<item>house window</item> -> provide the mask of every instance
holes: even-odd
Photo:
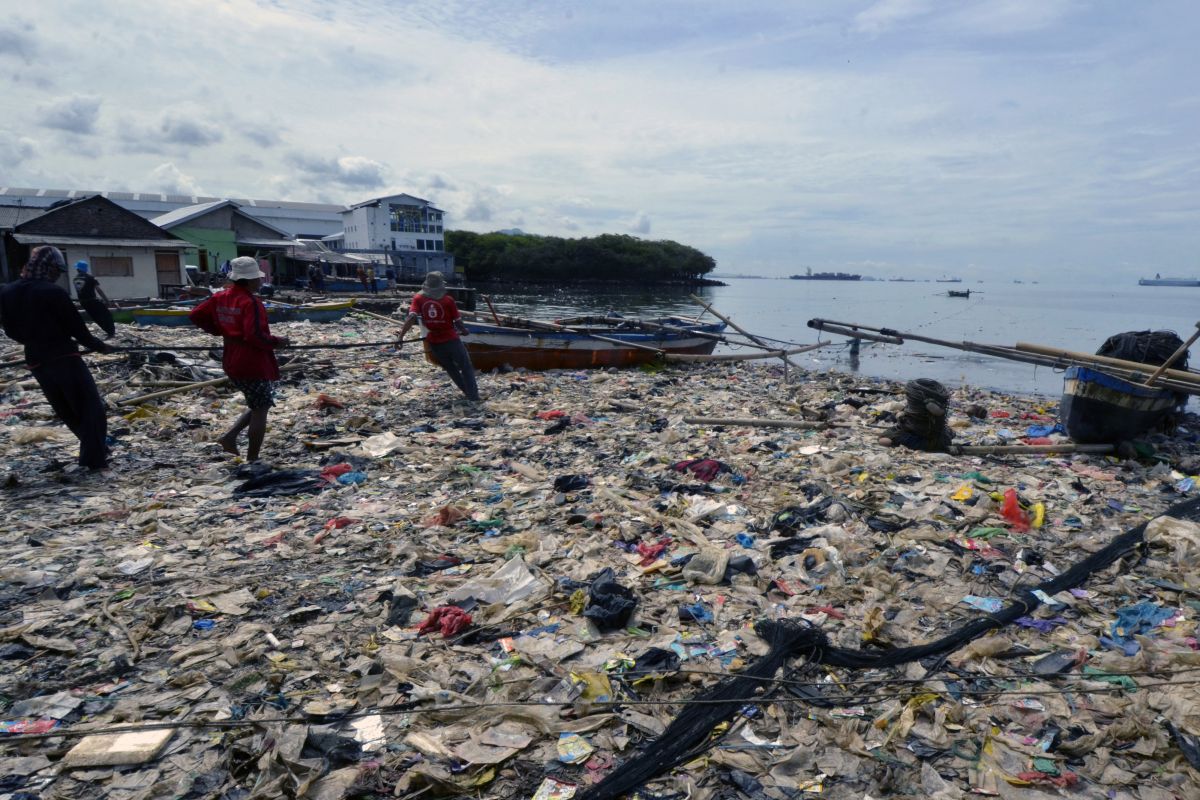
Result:
[[[425,250],[425,241],[421,239],[416,239],[417,250],[421,251]]]
[[[133,277],[133,257],[103,256],[96,256],[91,259],[92,273],[97,277]]]

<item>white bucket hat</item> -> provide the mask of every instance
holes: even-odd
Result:
[[[233,259],[230,263],[231,270],[228,277],[233,281],[246,279],[249,280],[261,278],[266,278],[265,274],[260,270],[257,262],[252,257],[240,257]]]
[[[430,271],[426,276],[420,293],[432,300],[439,300],[446,295],[446,284],[444,275],[440,272],[436,271]]]

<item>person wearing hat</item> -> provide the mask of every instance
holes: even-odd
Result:
[[[93,352],[110,353],[114,349],[92,335],[66,290],[56,283],[66,268],[65,258],[57,248],[43,245],[33,249],[19,279],[0,288],[0,322],[8,336],[23,345],[26,363],[55,413],[80,441],[79,464],[86,469],[99,470],[108,465],[107,424],[105,408],[90,371],[82,359],[76,343]]]
[[[254,258],[239,257],[230,261],[229,285],[198,305],[189,315],[191,322],[205,331],[225,338],[222,366],[232,385],[244,394],[248,408],[217,442],[226,452],[239,455],[237,441],[242,430],[248,429],[247,461],[257,461],[266,432],[268,412],[274,404],[274,382],[279,380],[279,370],[274,350],[290,345],[288,339],[271,335],[264,303],[254,294],[265,277]]]
[[[114,319],[108,308],[109,300],[99,285],[98,280],[89,272],[89,266],[86,261],[80,260],[75,263],[76,275],[74,282],[77,298],[89,317],[107,334],[107,338],[114,336],[116,332]]]
[[[419,292],[414,296],[410,306],[410,312],[400,331],[398,346],[402,346],[403,337],[419,319],[427,332],[425,340],[435,361],[449,376],[470,402],[475,403],[480,401],[474,370],[468,353],[459,336],[468,334],[453,298],[447,293],[445,279],[441,272],[434,271],[428,273]]]

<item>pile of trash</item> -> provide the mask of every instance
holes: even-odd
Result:
[[[467,405],[443,373],[414,351],[379,347],[289,353],[260,464],[242,464],[212,443],[242,407],[228,386],[184,387],[220,375],[218,353],[170,349],[211,344],[199,331],[134,329],[157,353],[88,358],[110,406],[113,476],[73,472],[74,447],[27,376],[0,374],[5,521],[0,596],[0,796],[15,798],[374,798],[392,797],[603,798],[628,790],[642,797],[789,798],[1098,796],[1149,800],[1200,797],[1200,652],[1195,623],[1200,610],[1200,524],[1185,501],[1197,497],[1197,423],[1137,444],[1127,458],[1095,454],[964,456],[880,446],[908,408],[904,385],[823,371],[785,385],[781,369],[761,364],[481,375],[482,408]],[[957,445],[1061,442],[1053,400],[952,387],[943,418]],[[395,335],[386,322],[368,319],[335,326],[274,325],[298,344],[376,342]],[[1044,591],[1117,540],[1132,544],[1061,591]],[[807,427],[685,422],[700,415],[806,422]],[[906,661],[904,649],[966,632],[948,649]],[[807,644],[787,652],[781,631]]]

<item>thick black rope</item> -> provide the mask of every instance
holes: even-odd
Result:
[[[810,662],[855,669],[885,668],[911,662],[930,656],[949,654],[988,632],[1007,625],[1041,605],[1034,590],[1050,595],[1075,587],[1144,544],[1147,521],[1113,539],[1106,547],[1029,591],[997,613],[975,619],[947,635],[930,643],[882,652],[872,652],[832,646],[821,629],[792,620],[764,620],[755,624],[756,633],[770,644],[770,651],[737,676],[726,679],[694,699],[705,702],[687,706],[642,753],[613,771],[608,778],[581,794],[579,800],[614,800],[697,755],[697,749],[704,750],[717,725],[730,720],[756,691],[763,695],[770,687],[765,678],[772,678],[790,658],[805,657]],[[1191,519],[1200,514],[1200,497],[1174,505],[1163,513],[1167,516]]]

